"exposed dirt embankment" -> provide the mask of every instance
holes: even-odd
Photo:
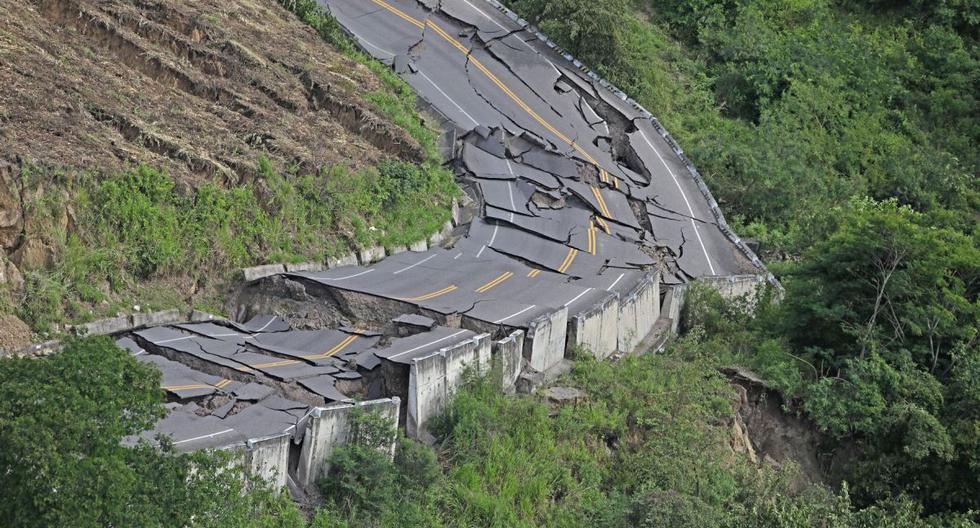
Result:
[[[427,161],[427,150],[403,129],[392,122],[369,100],[372,93],[390,95],[391,89],[368,67],[342,54],[274,0],[24,0],[0,2],[0,315],[17,313],[35,329],[107,314],[139,304],[151,304],[160,309],[213,297],[226,269],[182,269],[160,265],[151,272],[131,273],[125,262],[106,260],[92,268],[99,241],[130,238],[146,228],[122,219],[104,218],[103,225],[119,232],[94,233],[91,219],[100,209],[90,195],[95,181],[128,171],[140,163],[165,171],[175,182],[175,193],[188,197],[206,181],[224,189],[250,183],[256,206],[278,215],[267,178],[269,171],[289,175],[353,174],[393,158],[411,164]],[[250,257],[258,260],[289,245],[272,241],[271,229],[247,243],[241,229],[228,236],[241,236]],[[26,344],[24,328],[11,314],[0,331],[9,337],[0,347],[13,348]],[[311,196],[329,187],[322,178],[302,189]],[[295,251],[316,252],[330,245],[329,239],[320,246],[295,244]],[[362,211],[351,205],[342,212],[359,219]],[[76,236],[85,250],[67,250]],[[272,164],[260,173],[258,160],[264,157]],[[210,261],[233,262],[219,254]],[[341,164],[350,170],[322,170]],[[168,207],[162,198],[153,207]],[[223,225],[212,220],[207,230]]]
[[[297,166],[304,172],[313,172],[324,165],[345,161],[355,168],[392,154],[404,159],[422,159],[422,149],[408,135],[376,114],[360,95],[378,87],[380,81],[366,68],[342,56],[273,0],[199,0],[192,2],[141,0],[36,0],[0,3],[0,133],[0,157],[52,165],[112,170],[142,161],[165,169],[175,177],[190,182],[217,175],[229,183],[251,175],[258,155],[265,155],[282,168]]]
[[[775,465],[790,463],[799,466],[799,475],[795,484],[801,488],[810,483],[828,483],[828,478],[819,458],[820,435],[813,424],[805,419],[786,412],[783,407],[785,402],[779,392],[767,387],[764,381],[748,370],[733,367],[722,369],[737,391],[736,412],[732,426],[732,447],[734,451],[747,454],[753,462]]]

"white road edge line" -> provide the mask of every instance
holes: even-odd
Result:
[[[594,289],[590,287],[563,305],[563,307],[567,307],[573,303],[586,294],[593,290]]]
[[[193,335],[187,335],[189,336],[185,336],[177,338],[173,338],[156,342],[153,343],[156,345],[184,340],[191,339],[192,339],[196,336]]]
[[[420,70],[417,70],[417,73],[427,81],[443,96],[461,112],[467,118],[476,126],[480,124],[447,94],[430,78],[426,74]],[[367,45],[385,54],[389,55],[393,58],[397,56],[396,54],[375,44],[368,40],[358,35],[354,34],[355,37]]]
[[[320,280],[338,281],[345,280],[350,278],[354,278],[360,276],[361,276],[372,272],[376,270],[373,268],[359,273],[338,278],[324,278]]]
[[[513,32],[522,31],[523,27],[516,30],[510,30],[501,24],[481,9],[467,0],[461,0],[504,31]],[[520,41],[532,51],[538,53],[528,42],[515,35],[513,37]],[[542,56],[549,64],[551,64],[550,60]]]
[[[224,434],[234,431],[234,429],[226,429],[226,430],[197,437],[174,442],[173,445],[178,445],[184,443],[203,439],[210,438]]]
[[[516,207],[513,196],[512,187],[508,181],[508,189],[511,207],[512,207],[509,218],[509,222],[513,223],[514,219],[514,214],[513,210],[517,208]],[[509,160],[505,158],[505,162],[508,169],[510,175],[514,177],[514,173],[511,166]],[[516,186],[516,178],[514,183]]]
[[[507,320],[517,316],[526,312],[536,307],[536,305],[531,305],[526,308],[508,316],[498,320],[494,321],[494,324],[499,324]]]
[[[455,333],[433,341],[399,353],[388,357],[387,360],[393,360],[396,358],[404,355],[427,347],[432,345],[446,340],[467,332],[467,330],[462,330]]]
[[[422,264],[438,256],[438,254],[434,254],[413,264],[406,267],[393,272],[393,275],[396,275],[413,268]]]
[[[270,316],[270,320],[264,325],[259,329],[255,332],[261,332],[265,330],[272,322],[276,320],[276,316]]]
[[[473,126],[478,126],[479,122],[476,120],[468,113],[447,94],[430,78],[426,74],[420,70],[418,70],[417,73],[426,80],[442,95],[451,103],[466,117],[475,125]]]
[[[671,176],[674,182],[681,194],[689,210],[691,218],[691,222],[707,262],[712,275],[716,275],[716,273],[694,219],[695,214],[692,207],[677,178],[657,149],[641,129],[637,128],[644,140],[650,147]]]
[[[621,273],[618,278],[614,281],[610,285],[606,290],[607,291],[612,291],[613,287],[622,279],[625,274],[626,273]]]
[[[489,246],[491,246],[495,240],[496,235],[500,224],[495,224],[493,232],[491,237],[487,244],[483,245],[476,255],[477,258],[479,258],[484,250]]]

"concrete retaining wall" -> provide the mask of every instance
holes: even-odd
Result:
[[[188,313],[175,309],[152,312],[139,312],[127,315],[93,321],[89,323],[74,326],[69,328],[71,332],[79,336],[93,336],[115,334],[144,327],[193,322],[218,320],[222,318],[194,310]]]
[[[410,367],[406,424],[406,433],[410,438],[423,439],[428,438],[427,424],[430,419],[443,411],[453,395],[463,382],[464,373],[469,366],[475,368],[477,374],[483,375],[489,371],[491,350],[489,334],[483,334],[421,358],[414,358]]]
[[[619,319],[617,330],[617,349],[623,353],[631,353],[635,348],[653,328],[660,313],[659,273],[653,273],[645,276],[620,301]]]
[[[305,488],[314,485],[317,479],[328,472],[327,462],[335,449],[349,442],[351,414],[356,408],[378,413],[397,424],[401,399],[395,397],[387,399],[382,399],[350,404],[339,404],[316,408],[312,411],[304,435],[296,473],[296,483]]]
[[[492,343],[491,352],[491,375],[493,380],[498,383],[502,390],[506,393],[514,393],[516,381],[522,370],[523,360],[524,330],[516,330],[505,338]]]
[[[716,290],[724,297],[728,299],[732,299],[744,297],[752,307],[756,303],[757,297],[767,280],[765,276],[757,275],[739,275],[737,276],[713,277],[705,277],[698,280],[700,282],[707,285]]]
[[[533,35],[552,50],[561,55],[591,79],[611,92],[615,96],[637,110],[643,118],[649,119],[653,127],[665,140],[679,160],[683,163],[709,205],[720,229],[760,271],[764,272],[766,280],[781,292],[782,286],[768,270],[755,253],[730,227],[718,205],[699,172],[693,163],[678,145],[671,135],[651,113],[621,90],[595,72],[568,52],[563,49],[532,25],[506,6],[499,0],[485,0],[503,14]]]
[[[612,292],[589,310],[571,317],[568,323],[568,334],[566,346],[566,354],[570,355],[574,348],[578,347],[586,349],[598,359],[604,359],[618,350],[618,332],[620,312],[620,303],[619,296]]]
[[[243,463],[250,476],[260,477],[276,491],[280,490],[286,486],[287,480],[291,434],[284,433],[280,435],[247,441],[243,451]]]
[[[674,334],[678,333],[681,316],[687,289],[687,284],[680,284],[668,287],[662,306],[661,311],[663,317],[670,321],[670,332]]]
[[[531,369],[540,372],[544,372],[558,364],[564,357],[567,328],[568,310],[564,307],[554,312],[543,315],[529,324],[523,350],[525,356]]]

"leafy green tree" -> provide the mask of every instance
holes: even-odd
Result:
[[[151,427],[164,413],[159,371],[139,363],[105,337],[68,342],[64,351],[42,359],[0,359],[0,525],[14,528],[68,526],[83,528],[109,526],[174,527],[191,526],[302,527],[302,518],[286,497],[278,497],[260,485],[250,491],[245,488],[242,469],[234,465],[230,455],[206,453],[176,454],[164,444],[161,450],[142,442],[127,448],[123,441]]]
[[[615,72],[617,76],[623,76],[622,70],[634,67],[628,59],[631,53],[627,45],[628,40],[626,35],[631,21],[629,0],[605,0],[601,1],[579,0],[512,0],[512,6],[564,48],[587,64],[604,72]]]

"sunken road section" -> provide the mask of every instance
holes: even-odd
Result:
[[[661,284],[673,286],[698,278],[766,275],[761,263],[730,236],[713,199],[650,115],[581,69],[581,65],[538,40],[540,36],[483,0],[320,0],[363,50],[392,66],[453,129],[452,161],[459,180],[473,200],[472,211],[458,215],[456,230],[439,246],[423,252],[405,252],[325,271],[289,272],[255,282],[238,298],[239,318],[260,313],[282,313],[304,326],[327,312],[344,321],[379,321],[406,313],[429,317],[443,325],[470,329],[500,339],[517,329],[525,332],[522,353],[529,370],[540,373],[556,368],[569,352],[583,348],[600,358],[633,351],[652,330],[659,314]]]
[[[326,463],[333,449],[347,442],[353,410],[367,408],[406,426],[412,436],[426,437],[426,422],[441,411],[468,371],[486,375],[494,367],[503,389],[514,387],[516,365],[520,365],[519,335],[492,345],[488,335],[465,329],[445,327],[428,318],[416,315],[399,317],[389,323],[387,334],[366,328],[343,327],[327,330],[295,330],[283,318],[262,315],[242,324],[220,320],[169,325],[130,330],[117,335],[117,343],[141,362],[152,364],[162,372],[162,388],[167,394],[169,414],[141,437],[152,442],[165,435],[178,450],[225,449],[240,452],[245,466],[277,487],[308,488],[328,469]]]
[[[352,408],[370,406],[399,421],[413,438],[429,439],[428,422],[446,406],[468,371],[492,375],[504,391],[529,387],[564,366],[566,358],[585,350],[600,358],[641,348],[655,328],[671,328],[672,321],[661,320],[661,285],[680,286],[692,279],[712,278],[728,292],[753,287],[766,272],[757,259],[730,233],[713,199],[687,161],[651,116],[555,50],[524,24],[481,0],[323,0],[319,1],[369,54],[390,65],[452,129],[451,161],[474,206],[438,248],[395,253],[377,263],[374,255],[325,270],[286,271],[248,282],[231,302],[237,319],[248,323],[216,322],[171,325],[131,331],[119,336],[119,344],[162,369],[172,413],[147,435],[170,434],[179,449],[224,448],[241,450],[246,464],[275,483],[308,487],[321,474],[331,449],[347,440]],[[669,315],[676,313],[682,299],[668,293]]]

